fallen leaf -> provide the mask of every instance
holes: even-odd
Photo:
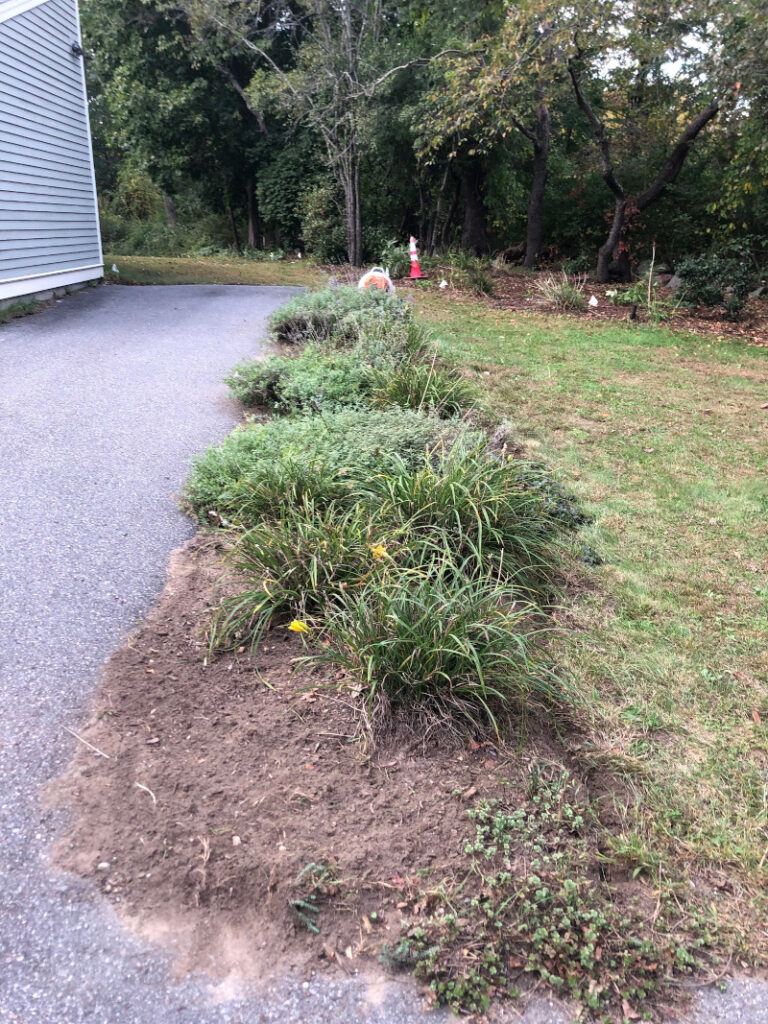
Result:
[[[622,1012],[625,1018],[631,1020],[636,1020],[640,1019],[640,1015],[637,1011],[633,1010],[627,999],[622,999]]]
[[[768,402],[761,404],[760,408],[766,410],[764,409],[768,409]]]
[[[487,769],[494,769],[496,766],[496,762],[493,760],[488,759],[484,763],[484,767]]]
[[[155,674],[155,670],[151,668],[146,668],[145,670],[147,674]]]
[[[362,923],[364,931],[368,934],[372,933],[373,927],[367,915],[363,915],[362,919]]]
[[[353,951],[351,946],[347,946],[345,949],[345,955],[348,959],[352,960],[354,957]]]
[[[762,722],[761,716],[755,707],[752,711],[752,717],[755,724],[760,725]]]
[[[464,800],[468,800],[475,796],[477,792],[477,788],[473,786],[469,788],[461,795]]]
[[[652,447],[644,447],[643,451],[647,453],[653,453],[656,449]]]

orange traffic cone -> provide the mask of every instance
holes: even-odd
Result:
[[[422,276],[418,258],[418,253],[415,236],[410,236],[410,258],[411,264],[410,279],[420,279]]]

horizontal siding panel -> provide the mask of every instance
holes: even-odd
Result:
[[[18,253],[21,258],[29,255],[44,256],[49,253],[56,255],[61,255],[68,251],[73,252],[83,249],[88,249],[92,247],[92,236],[87,232],[80,231],[76,237],[68,239],[48,240],[37,238],[15,242],[11,244],[5,240],[0,244],[0,257],[7,258],[14,256]]]
[[[62,91],[67,95],[79,91],[82,95],[82,80],[77,68],[70,69],[66,74],[58,71],[52,70],[46,61],[45,66],[41,68],[38,62],[43,58],[38,53],[28,51],[26,61],[22,62],[17,58],[11,62],[6,60],[2,76],[28,89],[32,88],[38,97],[38,106],[61,106]],[[57,87],[60,83],[61,92]]]
[[[20,34],[22,40],[34,36],[37,45],[48,52],[62,52],[67,54],[71,59],[75,59],[71,53],[71,44],[79,38],[75,21],[73,17],[67,18],[64,25],[55,23],[59,15],[53,10],[53,5],[49,5],[45,11],[40,11],[35,15],[30,14],[24,27],[19,26],[18,21],[9,23],[14,34]]]
[[[26,32],[36,32],[55,44],[69,40],[70,44],[77,36],[77,28],[74,13],[70,5],[60,6],[53,2],[45,4],[42,8],[34,9],[6,23]]]
[[[60,248],[65,249],[74,242],[82,241],[90,245],[95,237],[95,224],[79,224],[76,220],[72,220],[67,226],[63,225],[56,227],[42,227],[38,225],[25,230],[17,230],[3,231],[3,241],[0,247],[0,253],[6,254],[10,252],[23,252],[34,245],[38,246],[45,245],[46,251]]]
[[[91,194],[78,191],[68,195],[63,193],[67,191],[63,187],[60,192],[41,197],[39,191],[33,191],[30,195],[28,188],[24,191],[14,190],[10,192],[4,192],[0,181],[0,211],[25,209],[31,212],[35,210],[48,210],[55,209],[70,212],[83,212],[94,213],[95,205]]]
[[[46,116],[43,112],[31,114],[29,109],[11,102],[6,98],[2,105],[2,116],[8,119],[5,123],[0,123],[0,139],[7,133],[21,132],[29,137],[33,137],[45,140],[52,138],[79,148],[87,147],[87,139],[84,121],[78,126],[63,125],[52,116]]]
[[[85,214],[94,215],[94,203],[92,197],[75,199],[71,198],[61,198],[32,195],[24,196],[17,193],[4,193],[0,192],[0,218],[13,215],[18,212],[29,214],[44,213],[67,214]]]
[[[46,230],[55,230],[59,228],[64,228],[71,223],[86,224],[88,228],[95,227],[97,220],[90,205],[87,215],[83,210],[67,211],[23,210],[23,209],[11,211],[0,207],[0,237],[4,237],[7,232],[31,230],[35,229]]]
[[[81,59],[72,58],[71,44],[79,38],[75,0],[50,0],[0,24],[0,281],[64,273],[101,264],[98,217],[96,212],[86,100],[83,87]]]
[[[25,174],[15,174],[12,181],[3,180],[0,175],[0,190],[8,191],[36,193],[43,189],[53,195],[61,197],[69,197],[76,198],[81,195],[92,195],[92,189],[87,185],[81,186],[74,182],[71,186],[65,182],[59,184],[47,176],[35,174],[31,171]]]
[[[13,123],[0,124],[0,152],[11,146],[28,144],[33,147],[39,146],[44,153],[54,153],[59,150],[68,153],[76,153],[87,158],[89,153],[87,140],[84,135],[61,131],[61,125],[47,127],[29,118],[24,119],[15,117]]]
[[[76,100],[77,106],[74,106],[68,115],[36,105],[34,95],[25,95],[15,89],[13,93],[9,91],[11,86],[3,80],[2,74],[0,74],[0,89],[3,95],[2,116],[10,123],[17,123],[20,119],[33,125],[55,130],[58,125],[77,138],[81,138],[87,133],[87,123],[81,100]]]
[[[83,58],[76,58],[71,51],[72,44],[75,40],[74,34],[65,45],[57,44],[55,48],[49,46],[42,41],[40,35],[35,33],[35,52],[45,59],[47,77],[54,81],[60,77],[80,84],[80,72],[79,61]],[[29,68],[32,73],[39,74],[35,67],[28,43],[28,33],[14,32],[11,24],[2,32],[4,56],[21,69]]]
[[[43,158],[37,150],[29,150],[25,153],[3,151],[0,157],[0,176],[10,181],[14,180],[17,175],[27,173],[28,169],[33,169],[47,178],[65,177],[78,183],[85,182],[90,190],[91,182],[90,166],[75,158],[69,160],[47,157]]]
[[[85,116],[82,106],[82,92],[79,97],[69,93],[70,104],[67,103],[68,94],[64,93],[53,94],[42,87],[41,82],[31,77],[21,77],[11,72],[7,66],[0,70],[0,85],[3,95],[12,95],[21,98],[31,111],[48,110],[70,123],[77,124],[84,124]],[[73,98],[77,104],[77,108],[71,105]],[[75,115],[76,109],[79,116]]]
[[[0,280],[9,278],[20,277],[45,271],[62,270],[79,266],[84,266],[101,262],[101,257],[96,248],[91,247],[65,254],[43,254],[39,256],[35,256],[31,253],[21,258],[10,258],[0,257]]]
[[[0,153],[6,154],[10,158],[21,155],[36,161],[39,155],[53,162],[75,163],[82,164],[90,173],[90,162],[88,148],[84,141],[80,146],[67,145],[64,140],[55,138],[48,135],[31,137],[20,134],[12,133],[6,130],[0,130]]]

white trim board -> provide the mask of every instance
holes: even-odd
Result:
[[[49,0],[0,0],[0,23],[4,22],[14,17],[40,6]]]
[[[90,266],[46,274],[36,275],[17,279],[10,281],[0,281],[0,300],[28,296],[33,296],[38,293],[74,284],[101,278],[103,274],[103,264],[95,264]]]

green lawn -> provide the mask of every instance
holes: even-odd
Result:
[[[105,253],[104,260],[108,278],[121,284],[209,284],[319,286],[325,282],[328,275],[307,260],[295,261],[259,261],[231,256],[195,258],[189,257],[163,257],[123,256]],[[110,271],[113,264],[118,267],[119,275],[115,275]]]
[[[447,357],[481,377],[494,407],[510,417],[529,446],[553,464],[597,518],[588,538],[606,559],[592,586],[580,588],[570,619],[575,628],[561,652],[591,700],[594,755],[627,775],[633,797],[625,808],[615,848],[632,865],[663,871],[666,858],[726,875],[734,886],[764,882],[768,856],[768,408],[768,350],[631,325],[580,325],[574,319],[515,317],[478,304],[456,308],[432,301],[424,305]]]

